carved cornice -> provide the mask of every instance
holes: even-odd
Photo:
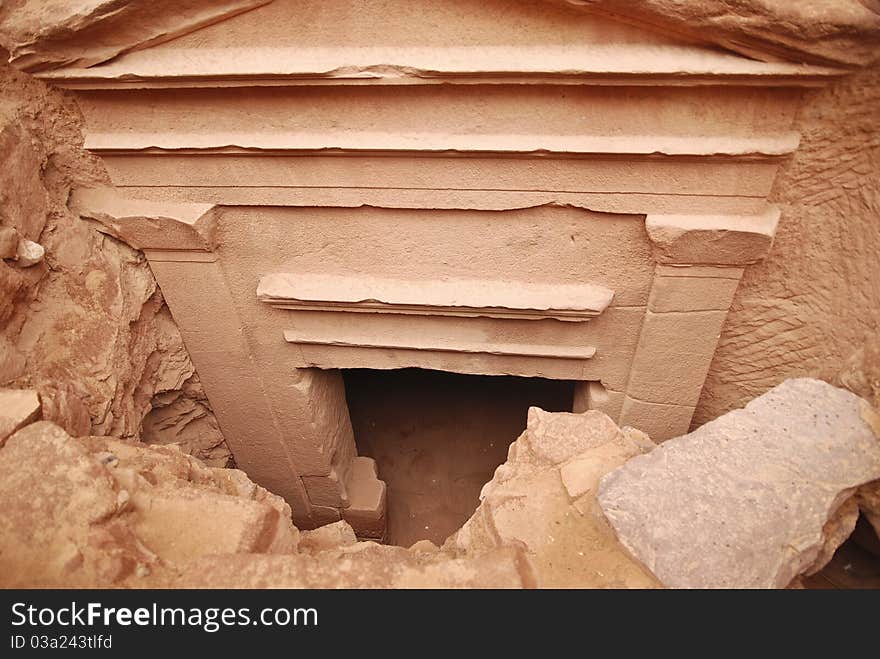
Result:
[[[188,203],[159,203],[123,197],[114,188],[81,188],[73,191],[69,204],[71,210],[84,219],[96,222],[99,230],[125,242],[136,249],[155,250],[211,251],[215,248],[214,235],[218,207],[212,204]]]
[[[601,156],[646,158],[664,156],[736,159],[764,159],[784,156],[796,151],[800,136],[794,131],[748,136],[719,136],[703,137],[672,135],[573,135],[390,133],[347,131],[343,133],[251,133],[229,134],[199,133],[88,133],[84,147],[95,153],[106,155],[374,155],[405,153],[411,156],[494,154],[500,156],[567,158]]]
[[[235,47],[188,49],[152,49],[147,53],[137,51],[117,60],[90,68],[69,68],[44,72],[38,75],[58,86],[74,89],[183,88],[245,86],[461,84],[588,84],[611,85],[690,85],[710,84],[816,86],[847,72],[837,68],[777,62],[761,62],[726,53],[685,46],[677,47],[660,58],[651,44],[592,44],[572,46],[506,46],[422,48],[343,47],[323,48]]]
[[[771,247],[780,215],[780,209],[769,205],[764,213],[753,215],[666,215],[648,214],[646,218],[646,230],[653,244],[655,257],[659,264],[707,264],[736,266],[753,263],[765,258]]]
[[[307,311],[335,311],[339,312],[496,318],[505,319],[553,319],[569,321],[586,321],[601,314],[611,302],[614,291],[595,284],[539,284],[522,282],[456,279],[427,281],[390,279],[366,276],[353,277],[307,273],[278,273],[262,277],[257,290],[258,299],[277,308]]]

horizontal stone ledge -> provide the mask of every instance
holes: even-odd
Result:
[[[143,249],[179,251],[211,251],[214,247],[214,231],[219,207],[213,204],[157,202],[131,198],[120,195],[113,187],[79,188],[73,191],[69,203],[70,209],[84,219],[99,223],[98,230],[125,242],[136,249]]]
[[[779,208],[769,207],[764,213],[755,215],[670,215],[648,214],[646,218],[647,233],[653,244],[656,260],[662,264],[697,264],[738,266],[753,263],[766,257],[771,247],[780,215]]]
[[[225,205],[356,208],[371,206],[379,208],[441,210],[483,210],[496,211],[524,209],[545,206],[569,206],[593,211],[634,215],[633,220],[649,211],[656,213],[713,213],[748,214],[759,212],[766,204],[764,197],[626,192],[604,192],[600,191],[572,192],[466,189],[454,189],[334,187],[258,186],[249,184],[238,186],[186,185],[122,185],[117,188],[124,193],[177,202],[203,201]]]
[[[289,365],[297,368],[390,370],[416,368],[471,375],[508,376],[575,381],[595,379],[603,376],[607,369],[596,359],[565,359],[567,358],[446,351],[408,348],[391,348],[312,344],[307,343],[291,344],[289,354]]]
[[[639,157],[674,156],[753,158],[773,158],[793,153],[799,145],[799,135],[792,131],[754,136],[614,135],[456,134],[430,133],[389,133],[362,131],[339,131],[328,133],[248,132],[240,133],[141,133],[91,132],[86,135],[85,147],[92,152],[112,154],[140,153],[161,155],[168,152],[176,154],[285,154],[408,153],[423,156],[457,154],[495,154],[507,156],[550,157],[573,157],[599,155],[617,155]]]
[[[548,359],[563,359],[586,360],[595,356],[597,348],[590,346],[545,345],[521,343],[478,342],[454,339],[446,341],[440,340],[429,341],[415,337],[407,341],[396,339],[375,340],[365,336],[359,337],[355,334],[344,338],[340,337],[334,338],[330,329],[326,335],[311,335],[295,330],[284,330],[284,337],[287,342],[295,344],[379,349],[384,350],[406,350],[459,353],[520,357],[538,357]]]
[[[39,77],[66,88],[175,87],[288,84],[430,84],[437,81],[468,84],[490,84],[494,82],[547,84],[561,81],[598,84],[723,84],[727,83],[776,85],[783,84],[811,86],[847,71],[838,68],[777,62],[764,62],[702,48],[674,47],[658,51],[654,44],[589,44],[580,45],[501,46],[393,47],[231,47],[190,49],[169,47],[132,52],[105,64],[86,68],[71,67],[38,73]]]
[[[611,289],[595,284],[538,284],[526,282],[460,279],[434,280],[405,280],[365,276],[352,277],[311,273],[273,273],[261,278],[257,290],[258,300],[276,307],[314,311],[432,315],[518,319],[553,319],[573,321],[585,321],[602,313],[611,303],[614,293]]]

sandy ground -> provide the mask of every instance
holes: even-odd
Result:
[[[350,370],[344,372],[349,406],[359,453],[376,459],[380,476],[388,485],[388,542],[406,547],[423,538],[440,544],[463,524],[476,508],[480,489],[492,476],[496,467],[505,461],[508,447],[525,428],[527,408],[533,404],[549,411],[571,411],[573,384],[568,382],[509,377],[469,376],[415,369],[389,371]]]

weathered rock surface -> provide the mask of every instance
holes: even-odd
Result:
[[[591,411],[581,414],[549,413],[533,407],[529,410],[527,430],[510,446],[508,458],[481,492],[481,504],[461,529],[447,540],[443,549],[480,553],[500,547],[524,546],[542,587],[623,588],[655,588],[658,582],[622,549],[599,509],[595,497],[600,477],[645,450],[644,436],[636,431],[634,438],[619,429],[603,412]]]
[[[880,477],[880,439],[866,419],[872,410],[866,402],[853,394],[816,380],[798,379],[786,381],[741,409],[727,414],[689,434],[667,442],[650,453],[635,458],[602,479],[598,501],[622,543],[668,587],[785,587],[798,575],[819,570],[856,525],[855,505],[851,500],[857,488]]]
[[[81,117],[72,101],[41,83],[2,64],[0,78],[4,98],[0,102],[0,243],[15,252],[0,262],[0,386],[37,389],[43,402],[43,417],[56,422],[73,435],[103,434],[176,445],[219,466],[229,462],[230,455],[172,318],[143,255],[101,233],[69,211],[67,204],[71,188],[108,183],[101,163],[82,150]]]
[[[790,2],[786,0],[644,0],[623,3],[618,0],[556,0],[647,26],[653,26],[701,42],[712,42],[734,51],[759,59],[767,59],[774,56],[792,61],[849,65],[865,65],[877,57],[876,45],[880,31],[880,7],[872,0],[812,0],[808,2]]]
[[[0,41],[10,53],[12,61],[22,70],[37,70],[67,64],[90,66],[142,45],[162,42],[201,26],[210,24],[224,17],[266,4],[269,0],[128,0],[65,0],[61,2],[9,2],[0,7]]]
[[[0,581],[5,586],[108,586],[148,577],[153,570],[208,554],[253,552],[291,552],[296,546],[297,531],[291,524],[289,507],[281,499],[252,484],[240,471],[208,468],[173,448],[154,448],[110,438],[89,437],[75,440],[52,422],[41,421],[25,427],[9,438],[0,453]]]
[[[880,322],[880,268],[876,267],[880,244],[880,176],[880,69],[874,64],[821,90],[809,91],[793,128],[802,134],[800,148],[781,167],[769,200],[783,209],[771,251],[765,260],[746,268],[725,323],[694,417],[692,428],[741,406],[787,378],[810,377],[835,382],[843,363],[850,372],[838,383],[869,399],[869,380],[875,381],[875,396],[880,395],[880,349],[877,339]],[[814,3],[784,3],[795,11],[807,11]]]
[[[504,547],[469,555],[438,551],[415,551],[356,541],[351,527],[344,521],[301,535],[290,521],[291,511],[286,502],[254,484],[239,470],[210,468],[172,447],[151,447],[107,437],[72,438],[54,423],[42,421],[28,425],[11,436],[0,452],[0,587],[342,587],[348,588],[419,587],[532,587],[538,582],[530,563],[520,547]]]

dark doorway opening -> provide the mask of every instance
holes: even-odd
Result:
[[[477,376],[416,369],[382,371],[353,369],[343,371],[350,414],[359,454],[375,458],[380,476],[387,484],[388,543],[407,547],[419,540],[427,539],[439,545],[465,522],[477,507],[482,486],[491,479],[496,468],[506,460],[508,447],[525,428],[528,406],[537,406],[549,411],[572,411],[574,382],[504,376]]]

